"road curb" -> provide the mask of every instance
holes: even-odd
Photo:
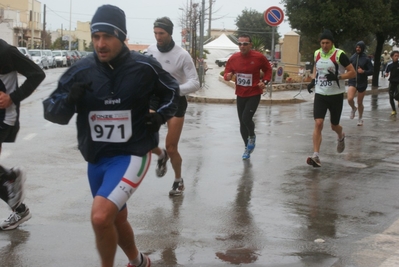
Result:
[[[187,95],[187,101],[197,103],[201,103],[224,104],[232,104],[236,103],[236,99],[234,95],[234,97],[212,97],[192,95]],[[309,100],[296,98],[281,98],[275,99],[271,98],[273,99],[262,99],[260,100],[260,104],[272,105],[273,104],[289,104],[289,103],[293,104],[307,102],[311,100]],[[389,88],[380,88],[378,89],[369,89],[365,91],[365,95],[377,95],[381,93],[389,92]],[[286,90],[294,93],[297,91],[290,90]],[[345,100],[347,97],[347,93],[345,93],[344,96]]]

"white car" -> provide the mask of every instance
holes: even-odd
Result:
[[[48,63],[50,68],[54,68],[57,67],[57,64],[55,59],[53,55],[51,50],[43,50],[43,51],[47,57]]]
[[[52,52],[54,57],[57,65],[59,67],[66,67],[67,65],[67,56],[66,52],[65,52],[61,50],[55,50],[53,51]]]
[[[226,63],[231,56],[232,55],[235,53],[230,53],[230,54],[223,58],[219,58],[215,60],[215,64],[216,64],[220,67],[224,66],[225,68],[226,64]]]
[[[30,54],[29,55],[29,50],[27,48],[23,47],[17,47],[17,48],[21,53],[27,57],[32,60],[32,58]]]
[[[37,49],[33,49],[29,50],[29,52],[32,57],[32,60],[43,69],[48,69],[49,67],[48,59],[43,50]]]

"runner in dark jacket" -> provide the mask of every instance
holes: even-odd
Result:
[[[129,51],[125,44],[126,36],[126,15],[120,8],[110,5],[104,5],[98,8],[91,21],[92,43],[96,53],[76,63],[60,78],[57,89],[43,102],[45,118],[58,124],[67,124],[76,111],[79,149],[88,163],[87,173],[93,200],[91,212],[91,222],[96,238],[96,244],[101,260],[101,266],[113,266],[117,246],[121,247],[129,262],[127,266],[147,267],[151,266],[150,258],[138,250],[134,238],[134,232],[128,220],[128,209],[126,203],[144,179],[151,162],[151,150],[158,146],[158,132],[161,125],[174,116],[177,109],[179,86],[176,80],[152,57]],[[159,100],[159,108],[153,113],[149,113],[150,98],[154,94]]]
[[[350,119],[354,119],[356,111],[358,110],[359,116],[357,125],[362,127],[363,123],[362,115],[364,110],[363,101],[364,97],[368,84],[368,76],[373,75],[373,66],[371,61],[364,51],[366,47],[364,41],[359,41],[356,45],[356,52],[350,57],[350,61],[356,71],[356,77],[348,80],[348,84],[349,86],[347,94],[347,100],[352,109],[350,116]],[[358,94],[357,99],[358,107],[355,106],[354,99],[357,90]]]
[[[33,61],[26,57],[14,46],[10,45],[0,38],[0,152],[1,154],[2,143],[7,142],[11,143],[15,141],[20,128],[19,122],[20,106],[20,102],[32,94],[34,91],[45,78],[45,73]],[[29,220],[32,216],[28,207],[23,203],[24,197],[24,182],[26,177],[24,169],[16,168],[8,169],[0,165],[0,198],[6,202],[13,211],[9,217],[0,223],[0,230],[11,230],[17,228],[19,224]],[[18,73],[26,78],[19,87],[18,80]]]
[[[388,77],[389,75],[389,98],[390,104],[392,109],[391,116],[396,116],[396,113],[397,114],[394,100],[399,100],[397,97],[399,89],[399,51],[392,51],[391,54],[392,62],[387,65],[385,76]]]

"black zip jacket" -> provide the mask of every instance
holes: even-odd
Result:
[[[366,87],[368,86],[368,76],[372,75],[373,73],[373,65],[370,59],[364,52],[365,50],[365,45],[363,41],[359,41],[356,45],[356,46],[360,46],[361,50],[361,53],[356,53],[351,56],[350,59],[351,64],[353,65],[357,74],[355,78],[352,78],[347,81],[349,82],[355,82],[356,84],[355,88]],[[357,71],[358,67],[362,68],[364,71],[364,73],[358,73]]]
[[[45,78],[45,74],[41,68],[31,60],[23,55],[16,47],[10,45],[0,38],[0,90],[8,94],[15,106],[5,109],[0,109],[0,121],[10,125],[14,125],[18,122],[19,114],[19,108],[20,102],[32,94],[34,91]],[[20,87],[18,84],[17,73],[27,77]]]
[[[395,61],[397,62],[392,62],[387,65],[386,73],[390,73],[389,80],[392,83],[399,83],[399,61]]]
[[[158,133],[150,133],[145,126],[144,116],[149,112],[149,98],[154,94],[160,98],[160,107],[157,111],[166,122],[176,113],[179,93],[179,86],[177,82],[169,73],[162,69],[161,65],[152,57],[144,55],[134,51],[129,51],[125,45],[120,54],[114,59],[107,63],[100,62],[95,53],[79,61],[70,67],[64,75],[60,78],[57,89],[43,102],[46,119],[59,124],[67,124],[76,111],[77,115],[78,146],[85,160],[92,163],[96,162],[102,157],[108,157],[120,155],[131,155],[144,156],[152,149],[158,145]],[[91,84],[92,91],[86,90],[84,96],[76,106],[67,102],[67,96],[73,84],[77,82]],[[97,122],[109,120],[113,122],[113,125],[97,124]],[[127,132],[131,132],[130,139],[121,139]],[[117,124],[118,115],[125,124]],[[111,139],[118,132],[118,141]],[[123,120],[130,116],[129,121]],[[129,129],[123,128],[130,125]]]

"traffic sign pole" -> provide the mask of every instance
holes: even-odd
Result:
[[[275,56],[275,28],[277,27],[272,26],[272,39],[271,48],[272,46],[271,53],[272,53],[271,58],[272,62],[274,62]]]
[[[266,23],[272,27],[272,53],[271,57],[272,61],[274,61],[275,53],[275,39],[274,41],[275,35],[275,27],[279,25],[283,22],[284,18],[284,13],[281,8],[280,8],[276,6],[272,6],[267,9],[264,13],[264,19]]]

